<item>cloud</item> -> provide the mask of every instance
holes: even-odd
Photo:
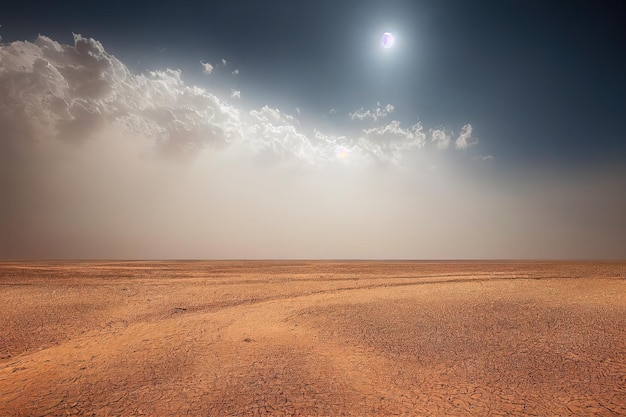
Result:
[[[202,61],[200,62],[202,66],[203,70],[204,73],[208,75],[212,73],[216,68],[221,66],[223,67],[231,65],[228,61],[222,58],[220,61],[217,65],[213,65],[209,63],[206,63]],[[239,73],[239,69],[233,69],[231,72],[232,75],[238,75]]]
[[[202,69],[203,67],[203,72],[208,75],[212,73],[214,69],[214,66],[209,63],[206,63],[201,61]]]
[[[473,129],[470,123],[463,126],[460,134],[455,143],[456,149],[465,149],[478,143],[478,140],[471,137]]]
[[[378,102],[376,108],[366,110],[362,107],[358,110],[349,114],[352,120],[370,120],[375,122],[379,120],[385,118],[394,111],[394,106],[388,103],[386,106],[382,106]]]
[[[453,132],[447,129],[436,129],[431,131],[431,141],[436,142],[437,148],[443,150],[449,147]]]
[[[180,70],[170,69],[134,74],[118,59],[106,52],[101,42],[75,34],[73,45],[64,45],[42,35],[33,42],[14,42],[0,46],[0,93],[4,99],[0,104],[0,122],[3,127],[2,146],[55,140],[61,142],[78,144],[88,141],[104,128],[115,127],[150,144],[146,153],[171,157],[192,156],[203,149],[233,146],[258,154],[273,154],[276,160],[308,166],[322,166],[336,161],[336,148],[342,146],[350,150],[351,159],[358,155],[374,161],[401,163],[404,151],[425,147],[425,135],[420,124],[406,128],[397,120],[353,134],[321,135],[304,128],[295,117],[268,107],[250,111],[235,107],[205,89],[184,83]],[[381,106],[379,102],[376,108],[351,113],[352,119],[379,121],[394,111],[394,105]],[[457,149],[470,145],[471,125],[465,125],[457,142]],[[210,63],[201,62],[206,73],[214,69]],[[231,90],[231,98],[241,98],[240,90]]]
[[[402,128],[399,121],[394,120],[383,126],[363,130],[364,136],[358,139],[360,146],[376,159],[384,161],[390,161],[394,163],[400,163],[402,156],[407,150],[423,148],[426,141],[426,135],[421,124],[416,124],[409,128]]]

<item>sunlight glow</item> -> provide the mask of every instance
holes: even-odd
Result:
[[[349,155],[349,151],[346,147],[342,146],[341,146],[337,148],[336,153],[336,157],[339,159],[346,159]]]
[[[388,32],[386,32],[382,35],[381,40],[381,45],[385,48],[387,49],[392,47],[395,43],[395,37],[392,33]]]

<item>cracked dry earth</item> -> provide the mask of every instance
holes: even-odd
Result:
[[[0,416],[345,416],[626,416],[626,263],[492,262],[444,263],[402,262],[5,262],[0,263]]]

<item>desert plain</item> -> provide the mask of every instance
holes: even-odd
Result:
[[[0,262],[0,416],[543,416],[626,416],[626,262],[402,262],[336,261],[6,262]]]

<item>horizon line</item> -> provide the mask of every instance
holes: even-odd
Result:
[[[428,263],[493,262],[626,262],[626,257],[624,258],[448,258],[439,259],[415,258],[8,258],[4,259],[0,258],[0,263],[19,262],[405,262]]]

